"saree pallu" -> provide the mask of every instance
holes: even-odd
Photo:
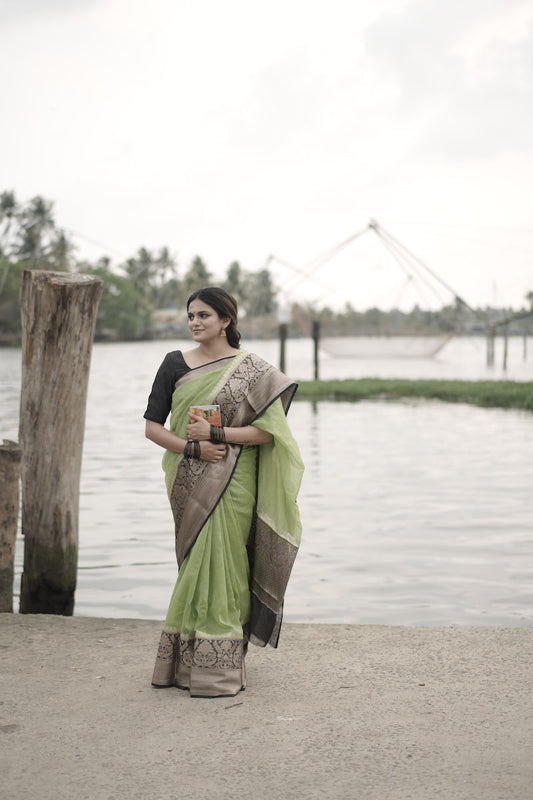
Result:
[[[256,447],[228,444],[225,458],[214,464],[166,451],[163,460],[167,489],[175,522],[178,575],[160,640],[152,682],[156,686],[176,686],[189,689],[192,696],[233,696],[246,686],[244,660],[248,641],[261,646],[278,644],[284,594],[302,533],[296,500],[303,469],[298,447],[286,423],[286,413],[297,386],[287,377],[256,355],[241,352],[237,356],[219,360],[187,372],[175,385],[169,429],[185,439],[190,405],[220,404],[223,426],[239,427],[251,424],[272,434],[272,442]]]

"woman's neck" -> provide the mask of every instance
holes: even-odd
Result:
[[[187,357],[187,362],[191,365],[199,365],[227,357],[233,356],[239,352],[236,348],[233,348],[225,341],[219,343],[217,342],[212,345],[207,346],[200,344],[195,348],[185,353]]]
[[[236,348],[231,347],[226,337],[220,337],[208,343],[199,342],[198,350],[201,355],[212,359],[221,358],[234,353]]]

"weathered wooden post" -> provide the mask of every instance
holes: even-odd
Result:
[[[319,351],[320,329],[320,320],[312,320],[312,332],[314,360],[314,380],[319,380]]]
[[[279,368],[281,372],[285,372],[286,366],[286,344],[287,334],[288,328],[287,323],[283,322],[279,324],[279,339],[280,345],[279,364]]]
[[[279,356],[279,368],[281,372],[285,372],[286,366],[286,342],[288,334],[288,325],[290,318],[290,311],[283,305],[278,308],[278,325],[279,323],[278,331],[280,347]]]
[[[503,371],[507,370],[508,350],[508,325],[506,322],[503,327],[504,342],[503,361]]]
[[[22,376],[19,438],[23,453],[22,476],[22,532],[25,542],[20,608],[21,613],[48,613],[69,615],[73,613],[77,571],[79,491],[87,390],[91,351],[98,304],[103,282],[95,276],[43,271],[24,271],[21,284],[22,342]]]
[[[486,360],[487,366],[494,366],[494,349],[495,329],[493,325],[488,324],[486,328],[486,332],[487,350]]]
[[[5,439],[0,447],[0,612],[13,612],[13,592],[15,548],[19,511],[19,490],[21,470],[21,448],[17,443]]]

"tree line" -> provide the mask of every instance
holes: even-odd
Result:
[[[184,268],[167,246],[154,250],[141,246],[134,255],[115,265],[107,255],[94,262],[75,258],[76,248],[70,235],[56,224],[53,203],[40,195],[20,203],[12,190],[0,193],[0,343],[18,343],[20,339],[19,289],[22,270],[29,269],[80,272],[97,275],[103,279],[104,288],[98,311],[96,334],[97,339],[133,340],[177,337],[188,335],[184,307],[190,292],[216,282],[237,298],[241,314],[241,329],[249,337],[276,336],[278,326],[278,293],[269,269],[245,270],[237,260],[230,263],[222,280],[214,276],[203,259],[198,254]],[[467,309],[459,303],[452,303],[437,310],[428,311],[415,306],[409,311],[372,308],[359,312],[347,303],[342,311],[295,302],[291,309],[290,335],[308,335],[313,320],[320,320],[323,335],[424,335],[440,333],[483,333],[485,326],[484,321],[512,313],[512,309]],[[531,331],[531,318],[513,322],[512,333]],[[533,310],[533,291],[527,293],[526,299]]]
[[[77,272],[97,275],[103,279],[104,288],[98,311],[96,337],[129,340],[152,338],[159,332],[157,311],[176,311],[170,332],[174,335],[187,332],[184,310],[186,300],[194,290],[213,283],[215,277],[199,254],[184,269],[179,265],[177,257],[166,246],[153,250],[142,247],[131,257],[115,265],[107,255],[94,262],[76,259],[73,239],[57,225],[52,203],[39,195],[24,203],[18,201],[13,191],[4,191],[0,196],[0,336],[5,341],[17,341],[20,335],[19,289],[22,270],[34,269]],[[217,282],[235,296],[245,318],[253,319],[276,314],[276,292],[270,272],[266,269],[255,271],[245,270],[237,260],[228,266],[224,279]]]
[[[415,304],[411,310],[405,311],[398,309],[385,310],[375,307],[360,311],[356,310],[348,302],[340,313],[326,307],[318,308],[293,304],[291,311],[293,319],[297,320],[302,330],[311,331],[312,320],[319,320],[322,334],[329,336],[363,335],[370,336],[392,336],[397,335],[412,336],[445,335],[484,335],[488,325],[513,316],[516,312],[510,307],[494,307],[488,306],[469,309],[459,302],[453,302],[435,310],[426,310]],[[533,333],[533,292],[528,292],[526,296],[530,305],[530,315],[522,319],[513,320],[509,326],[509,334]]]

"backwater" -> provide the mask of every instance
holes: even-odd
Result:
[[[354,403],[294,401],[288,417],[307,465],[299,501],[304,534],[285,603],[285,619],[292,622],[367,623],[410,625],[482,625],[531,626],[533,619],[533,419],[532,413],[419,400],[399,401],[373,400]],[[99,344],[94,346],[88,398],[80,504],[80,550],[75,614],[86,616],[163,618],[176,576],[172,519],[160,466],[162,451],[144,438],[143,412],[156,369],[168,350],[191,347],[189,342],[162,342]],[[533,355],[523,362],[521,340],[511,340],[508,371],[503,375],[498,351],[494,369],[485,368],[483,339],[454,339],[433,359],[389,359],[321,358],[321,377],[502,378],[533,380]],[[21,350],[0,349],[0,437],[17,439]],[[302,339],[287,342],[287,372],[296,379],[312,378],[312,342]],[[274,341],[245,342],[243,346],[277,364],[279,347]],[[18,540],[16,593],[22,569],[22,542]]]

